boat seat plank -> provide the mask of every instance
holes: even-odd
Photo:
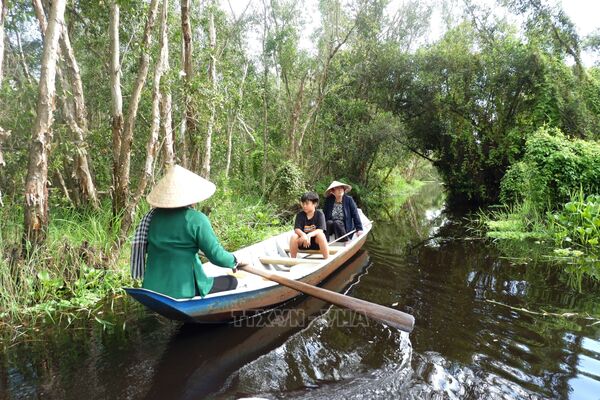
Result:
[[[320,263],[324,261],[323,259],[319,260],[320,259],[311,259],[276,257],[259,257],[260,262],[263,264],[277,264],[281,265],[292,266],[303,263],[308,264]]]
[[[298,249],[298,253],[313,254],[320,254],[320,251],[318,250],[312,250],[302,249]],[[329,250],[329,254],[334,254],[342,250],[344,248],[334,248],[330,247]],[[288,248],[283,249],[288,253],[290,252],[290,249]]]

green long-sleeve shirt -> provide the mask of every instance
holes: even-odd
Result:
[[[204,214],[191,208],[179,208],[175,209],[157,209],[149,225],[146,268],[142,287],[176,298],[190,298],[197,295],[205,296],[213,286],[213,278],[206,276],[198,256],[198,250],[201,250],[212,263],[222,267],[231,268],[235,267],[235,257],[223,248],[216,237],[209,220]]]

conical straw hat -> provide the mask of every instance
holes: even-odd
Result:
[[[338,181],[333,181],[329,186],[325,192],[325,197],[327,197],[331,194],[331,190],[337,187],[344,187],[345,193],[347,193],[353,188],[349,185]]]
[[[167,172],[158,182],[147,197],[148,203],[154,207],[161,208],[175,208],[182,207],[194,204],[209,198],[214,194],[216,187],[213,183],[186,169],[180,166],[174,165]]]

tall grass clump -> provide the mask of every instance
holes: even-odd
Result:
[[[600,234],[600,145],[598,142],[566,138],[558,129],[541,128],[527,141],[524,158],[509,168],[501,183],[501,193],[502,207],[479,214],[488,237],[496,240],[525,242],[530,256],[539,254],[545,259],[568,264],[568,270],[578,276],[577,286],[581,286],[581,279],[586,276],[600,282],[599,246]],[[510,246],[515,250],[521,246]]]
[[[130,243],[126,243],[121,249],[116,265],[110,265],[111,256],[117,236],[119,220],[113,218],[110,205],[107,201],[98,211],[79,211],[69,207],[55,207],[52,211],[45,244],[41,247],[32,250],[26,258],[22,256],[21,242],[23,231],[23,211],[19,205],[8,205],[0,208],[0,217],[3,221],[0,236],[0,321],[6,325],[32,325],[41,318],[52,321],[63,319],[71,320],[81,315],[91,315],[102,308],[102,300],[122,292],[122,287],[136,285],[129,274]],[[224,186],[209,200],[198,207],[208,214],[217,236],[227,250],[233,251],[291,228],[291,222],[278,216],[276,207],[261,200],[260,196],[239,196],[235,190]],[[138,209],[136,223],[150,208],[145,202]]]
[[[90,312],[101,299],[120,290],[123,285],[130,282],[125,268],[109,268],[107,263],[111,246],[115,238],[115,234],[111,228],[113,220],[109,204],[96,211],[79,212],[67,207],[55,209],[48,228],[46,243],[41,247],[32,249],[26,257],[22,256],[21,246],[23,213],[21,206],[13,205],[0,209],[0,215],[6,227],[0,239],[0,248],[2,255],[0,262],[0,319],[5,319],[22,322],[38,318],[43,315],[52,319],[55,312],[61,310],[77,310]]]

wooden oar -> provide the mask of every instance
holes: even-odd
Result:
[[[414,318],[412,315],[384,306],[348,296],[335,292],[298,281],[286,278],[280,275],[271,273],[267,271],[246,264],[238,266],[239,269],[257,275],[293,289],[297,291],[320,299],[332,304],[352,310],[401,330],[408,332],[412,331],[414,324]]]

